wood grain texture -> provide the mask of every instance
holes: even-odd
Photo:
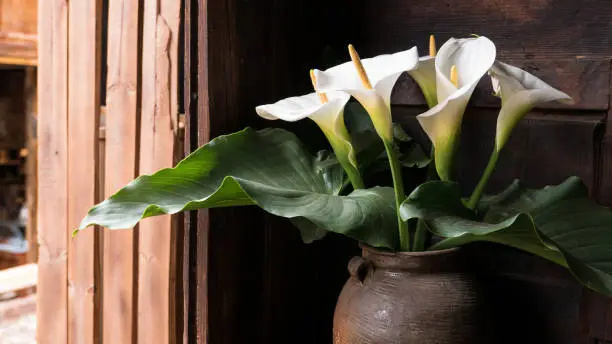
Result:
[[[30,263],[36,263],[38,258],[37,229],[37,190],[38,186],[37,161],[37,155],[38,143],[36,130],[38,114],[37,101],[37,76],[35,68],[29,68],[26,70],[25,91],[25,115],[26,147],[28,154],[26,158],[26,183],[25,200],[28,213],[26,228],[26,239],[28,240],[29,248],[27,255],[27,261]]]
[[[601,132],[600,140],[597,147],[598,151],[598,163],[596,171],[596,178],[597,186],[594,196],[599,202],[607,206],[612,206],[612,128],[609,123],[612,112],[612,108],[607,111],[607,124]],[[593,338],[597,338],[603,342],[612,341],[612,298],[606,298],[592,293],[587,295],[585,303],[586,315],[585,323],[589,325],[589,332]],[[611,74],[609,88],[612,89],[612,72]],[[612,64],[612,59],[607,61]],[[612,102],[612,95],[609,100]]]
[[[597,158],[596,146],[599,133],[605,121],[605,113],[594,113],[577,115],[573,113],[535,112],[530,114],[515,128],[509,141],[501,154],[500,161],[489,183],[488,192],[499,191],[511,183],[513,179],[519,178],[530,187],[540,187],[550,184],[558,184],[571,175],[578,175],[592,191],[595,187]],[[464,117],[459,149],[456,160],[456,170],[460,172],[457,178],[468,193],[480,179],[480,174],[484,169],[493,146],[497,113],[496,109],[468,109]],[[405,126],[410,135],[414,137],[425,147],[429,147],[429,142],[414,116],[420,113],[425,109],[414,108],[394,107],[394,120]],[[551,168],[540,168],[546,166]]]
[[[140,80],[141,46],[141,22],[142,0],[110,0],[108,18],[108,41],[106,98],[105,139],[105,156],[113,158],[105,165],[105,196],[108,197],[135,178],[138,170],[139,156],[138,151],[139,147],[140,99],[141,91]],[[136,334],[137,300],[137,229],[113,231],[105,229],[104,240],[103,309],[103,343],[132,343]]]
[[[23,265],[7,269],[0,271],[0,294],[9,292],[18,291],[27,288],[35,287],[37,283],[38,265],[33,263]]]
[[[27,65],[31,66],[37,64],[37,17],[38,11],[37,0],[0,0],[0,64],[17,65]]]
[[[491,184],[491,191],[501,188],[515,177],[523,177],[531,187],[555,183],[572,174],[581,175],[595,195],[598,188],[599,144],[610,101],[609,72],[611,9],[604,0],[573,1],[569,0],[513,1],[502,3],[496,0],[457,2],[435,0],[424,3],[395,0],[369,1],[304,2],[263,1],[255,7],[243,1],[212,1],[191,1],[198,25],[191,24],[193,35],[186,41],[197,50],[197,62],[189,63],[192,106],[190,125],[198,128],[197,138],[190,136],[191,143],[205,144],[212,137],[237,130],[247,125],[269,126],[254,118],[253,107],[287,96],[311,92],[306,72],[313,67],[323,68],[346,59],[346,43],[355,43],[363,56],[404,49],[416,44],[423,51],[430,33],[437,33],[439,43],[450,37],[476,33],[490,36],[498,46],[500,59],[522,67],[574,96],[578,103],[571,108],[545,104],[517,128]],[[269,218],[252,209],[225,209],[199,213],[196,228],[190,221],[190,299],[189,338],[217,343],[325,343],[331,341],[331,316],[339,288],[344,281],[344,265],[351,253],[351,245],[333,237],[311,246],[302,246],[297,235],[285,221]],[[459,176],[469,186],[475,183],[491,149],[497,101],[484,86],[476,95],[466,119],[460,157],[466,172]],[[581,288],[551,277],[550,290],[562,289],[544,299],[552,305],[558,300],[570,300],[556,309],[555,325],[568,327],[562,333],[581,334],[574,324],[585,316],[576,312],[580,299]],[[418,106],[424,102],[404,79],[394,94],[398,120],[417,132],[413,116],[424,110]],[[545,280],[556,272],[546,266],[536,272]],[[537,289],[544,298],[547,289]],[[301,131],[301,124],[290,128]]]
[[[38,5],[36,0],[0,0],[0,37],[30,37],[35,38],[37,33],[37,23]]]
[[[331,320],[332,316],[336,297],[346,279],[345,265],[355,247],[326,241],[312,246],[303,245],[295,228],[286,222],[269,217],[255,207],[230,209],[218,209],[198,213],[197,230],[190,235],[192,276],[190,285],[192,298],[189,328],[198,343],[323,343],[331,341]],[[229,0],[216,2],[197,1],[198,23],[197,36],[192,36],[190,42],[198,51],[197,65],[192,63],[191,74],[197,81],[197,104],[190,107],[197,110],[197,123],[190,122],[198,128],[197,139],[190,137],[200,146],[213,137],[238,130],[250,125],[258,127],[272,123],[259,120],[254,111],[254,107],[283,97],[311,91],[308,70],[321,60],[321,52],[330,41],[336,42],[335,35],[318,34],[319,27],[313,29],[311,19],[316,17],[322,30],[334,21],[333,16],[317,17],[317,5],[306,1],[279,2],[265,1],[255,6],[245,2]],[[337,7],[336,2],[323,4],[328,9]],[[336,258],[333,262],[324,261],[329,255]]]
[[[156,2],[144,2],[142,81],[142,111],[140,153],[140,174],[150,174],[159,169],[173,166],[177,157],[178,113],[178,50],[180,7],[180,1],[165,0]],[[138,336],[138,343],[166,343],[175,341],[170,329],[174,327],[175,316],[171,306],[174,301],[170,299],[175,287],[172,282],[176,279],[170,277],[177,271],[170,271],[174,230],[179,222],[177,217],[166,216],[143,220],[140,225],[139,249]]]
[[[354,38],[359,37],[368,48],[364,54],[398,50],[417,44],[421,52],[425,52],[428,36],[432,33],[436,34],[438,42],[443,42],[451,36],[462,37],[472,34],[484,35],[493,39],[498,47],[498,57],[503,59],[516,58],[543,58],[547,59],[572,58],[579,56],[598,57],[609,57],[612,44],[612,29],[608,24],[612,18],[612,11],[607,0],[591,0],[579,1],[567,0],[501,1],[493,0],[450,2],[446,0],[435,0],[424,2],[410,2],[399,0],[389,0],[375,1],[360,0],[351,3],[352,21],[360,24],[358,28],[354,28]]]
[[[198,338],[203,338],[206,327],[206,322],[202,314],[207,310],[206,301],[205,283],[198,279],[200,271],[205,277],[207,266],[205,262],[206,256],[204,248],[198,249],[198,241],[205,236],[198,232],[198,211],[193,211],[185,214],[184,219],[183,262],[182,272],[183,284],[183,343],[198,342]],[[197,124],[198,118],[198,75],[200,71],[198,67],[198,50],[193,42],[198,42],[198,29],[199,25],[198,16],[199,0],[185,0],[183,8],[184,56],[184,85],[183,100],[185,115],[184,148],[184,154],[187,155],[197,149],[198,128]]]
[[[67,185],[68,173],[67,141],[68,115],[68,5],[65,0],[39,0],[39,9],[48,15],[41,17],[39,24],[40,30],[40,69],[38,75],[38,84],[40,88],[38,102],[41,112],[38,124],[39,149],[38,154],[38,176],[39,180],[38,197],[40,201],[38,220],[39,267],[37,313],[37,339],[42,344],[68,343],[68,331],[67,250],[69,230],[67,219],[68,190]]]
[[[538,105],[539,109],[591,110],[607,111],[609,106],[610,90],[609,86],[610,70],[610,64],[609,59],[594,59],[584,58],[562,59],[514,59],[503,60],[506,62],[528,71],[553,86],[560,89],[573,97],[575,101],[575,105],[564,105],[554,102]],[[426,105],[417,84],[408,75],[403,75],[396,86],[393,93],[392,102],[397,105]],[[494,96],[490,78],[485,76],[474,93],[471,100],[472,105],[477,107],[500,108],[500,98]],[[574,114],[581,115],[576,110]]]
[[[69,2],[69,35],[68,106],[68,229],[78,228],[84,214],[99,201],[98,196],[99,163],[98,159],[100,100],[100,64],[101,50],[100,46],[101,0],[87,0]],[[81,344],[96,343],[95,329],[99,315],[99,306],[94,303],[95,283],[95,269],[99,264],[95,241],[96,235],[94,228],[81,232],[69,241],[68,270],[68,296],[69,335],[68,343]]]

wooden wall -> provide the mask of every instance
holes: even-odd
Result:
[[[219,344],[268,343],[330,343],[331,321],[336,298],[346,278],[346,261],[359,251],[354,243],[336,235],[311,245],[301,244],[298,233],[288,222],[271,217],[254,208],[226,209],[186,214],[184,238],[177,219],[167,217],[144,222],[137,231],[114,232],[89,230],[70,240],[69,233],[91,204],[140,173],[171,165],[178,154],[178,114],[182,96],[186,115],[185,152],[191,151],[213,137],[249,126],[269,125],[256,117],[254,106],[311,90],[308,69],[346,60],[346,44],[354,43],[363,57],[418,45],[423,51],[429,33],[436,33],[440,42],[453,35],[462,37],[473,33],[490,36],[498,45],[500,59],[517,64],[573,95],[578,101],[574,107],[546,106],[533,112],[517,130],[505,152],[491,188],[498,189],[517,176],[533,186],[556,183],[571,174],[581,175],[598,201],[612,206],[611,134],[607,121],[610,105],[611,8],[605,0],[470,1],[324,0],[185,0],[182,12],[184,45],[179,34],[179,1],[109,0],[106,7],[101,1],[39,0],[40,16],[39,137],[39,342],[44,343],[162,343],[177,341]],[[612,341],[611,307],[608,300],[582,290],[565,272],[532,258],[492,246],[475,249],[476,258],[493,251],[495,259],[481,258],[493,268],[503,267],[502,274],[490,274],[499,292],[530,296],[512,311],[543,310],[540,315],[556,344],[590,343]],[[483,83],[466,117],[460,157],[464,168],[460,177],[468,186],[474,183],[490,150],[497,102]],[[396,118],[419,140],[424,138],[413,117],[424,109],[423,100],[408,78],[402,80],[393,97]],[[100,105],[107,105],[104,150],[100,149]],[[295,127],[299,131],[309,128],[306,122]],[[102,35],[102,23],[108,20],[108,30]]]
[[[176,343],[182,338],[181,310],[182,302],[176,244],[182,241],[178,218],[164,217],[142,222],[137,230],[111,231],[99,228],[90,228],[71,236],[90,207],[139,175],[174,165],[180,156],[179,101],[178,81],[181,2],[174,0],[152,1],[132,0],[40,0],[38,98],[39,119],[38,126],[38,221],[39,267],[37,311],[37,339],[40,344],[89,343],[135,344]]]
[[[36,65],[37,61],[37,0],[0,0],[0,64],[23,65]]]
[[[571,108],[548,104],[530,114],[515,132],[494,175],[490,190],[498,189],[517,177],[536,187],[559,182],[569,175],[578,175],[588,184],[593,196],[605,205],[612,205],[612,135],[607,124],[610,103],[612,39],[612,9],[606,0],[552,0],[520,1],[473,0],[460,2],[445,0],[417,1],[391,0],[365,1],[289,1],[269,0],[253,2],[234,0],[186,1],[185,93],[188,151],[218,135],[250,125],[262,127],[253,110],[256,105],[310,91],[307,75],[309,67],[326,67],[327,63],[347,60],[346,45],[353,42],[363,57],[418,46],[424,53],[429,33],[435,33],[440,43],[452,36],[486,35],[497,43],[499,59],[523,67],[574,97],[578,102]],[[334,301],[345,279],[345,265],[351,255],[356,253],[355,246],[342,238],[331,237],[312,245],[303,245],[289,224],[249,208],[202,212],[188,216],[187,225],[185,284],[189,286],[186,317],[187,337],[199,343],[330,343]],[[539,309],[537,319],[544,319],[549,337],[538,342],[564,344],[612,342],[612,305],[604,298],[583,290],[566,272],[528,256],[486,245],[475,249],[475,255],[490,263],[483,266],[502,273],[492,272],[490,277],[501,293],[515,293],[516,300],[529,296],[511,309],[521,316]],[[492,146],[495,118],[499,102],[490,95],[490,86],[482,83],[466,116],[460,155],[462,170],[460,178],[468,187],[476,182]],[[404,77],[393,95],[394,115],[417,139],[425,140],[413,117],[424,110],[424,103],[413,82]],[[514,331],[515,342],[528,342],[521,330]],[[486,258],[486,253],[494,253],[495,259]]]

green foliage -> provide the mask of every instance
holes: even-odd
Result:
[[[265,129],[258,132],[248,128],[240,132],[216,138],[193,153],[178,164],[175,168],[163,169],[152,175],[141,176],[103,202],[93,207],[81,224],[81,229],[91,225],[98,225],[113,229],[131,228],[140,220],[147,217],[205,208],[257,205],[269,213],[294,220],[308,241],[321,237],[321,230],[337,232],[376,247],[395,248],[397,242],[396,217],[393,189],[377,187],[366,190],[356,190],[345,196],[340,195],[343,183],[343,172],[337,164],[330,163],[324,152],[315,158],[309,155],[300,142],[293,134],[281,129]]]
[[[511,246],[537,255],[568,268],[581,283],[595,290],[612,296],[612,212],[589,199],[587,189],[577,177],[571,177],[558,186],[549,186],[539,190],[526,189],[516,181],[500,194],[483,198],[478,207],[478,214],[466,208],[460,194],[458,183],[428,182],[418,187],[401,206],[401,214],[405,220],[416,218],[424,220],[432,232],[444,239],[429,249],[433,250],[449,248],[477,241],[487,241]]]

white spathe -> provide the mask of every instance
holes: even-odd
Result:
[[[344,122],[344,109],[347,103],[350,99],[350,94],[343,92],[330,92],[326,94],[328,102],[322,103],[317,93],[313,93],[301,96],[283,99],[275,103],[257,106],[256,111],[258,115],[266,119],[273,120],[281,120],[293,122],[308,118],[312,120],[318,125],[332,145],[337,154],[341,154],[337,149],[342,149],[348,156],[350,163],[357,168],[355,153],[353,150],[349,135]]]
[[[452,38],[443,44],[435,58],[436,90],[438,104],[424,113],[417,116],[420,124],[432,142],[434,148],[436,169],[441,179],[447,182],[451,177],[451,167],[456,144],[461,128],[464,111],[475,88],[481,78],[492,66],[496,57],[496,47],[487,37],[481,37],[458,39]],[[450,71],[452,66],[456,67],[458,79],[457,87],[450,79]]]
[[[347,92],[360,102],[369,115],[379,136],[388,142],[392,141],[392,124],[390,103],[392,90],[400,75],[415,68],[418,64],[419,60],[417,49],[413,47],[412,49],[388,55],[381,55],[371,58],[362,59],[361,61],[373,89],[368,89],[363,83],[352,60],[324,71],[316,70],[314,71],[317,82],[317,91],[327,93],[337,91]]]
[[[420,88],[429,107],[431,108],[438,104],[437,98],[436,81],[435,58],[430,56],[425,56],[420,58],[417,67],[408,71],[409,75],[416,81]]]
[[[510,136],[512,131],[521,119],[534,107],[541,103],[553,101],[558,101],[567,104],[573,104],[573,100],[569,95],[554,88],[535,76],[521,69],[496,60],[490,72],[493,88],[495,92],[502,100],[502,106],[497,119],[496,138],[495,149],[499,152],[507,142]]]

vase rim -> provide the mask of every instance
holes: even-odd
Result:
[[[424,251],[413,252],[411,251],[390,251],[383,249],[373,247],[363,243],[360,243],[359,246],[364,250],[378,255],[393,256],[419,257],[434,256],[446,254],[455,252],[461,249],[459,247],[451,248],[442,250]]]

